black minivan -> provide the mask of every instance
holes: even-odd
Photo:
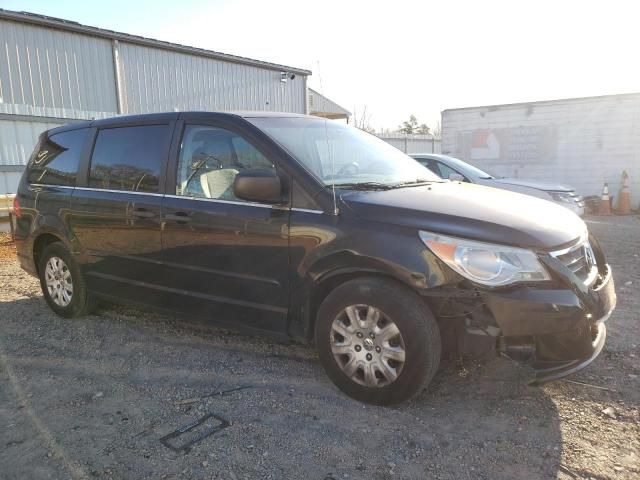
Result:
[[[336,386],[355,399],[377,404],[398,403],[421,391],[435,375],[443,349],[455,355],[500,354],[532,364],[538,382],[556,379],[585,367],[602,351],[606,335],[605,322],[616,304],[612,274],[599,245],[578,216],[551,202],[507,191],[441,179],[409,157],[374,136],[344,124],[297,114],[184,112],[123,117],[72,124],[43,133],[29,161],[15,200],[17,251],[22,268],[39,277],[46,302],[59,315],[73,318],[87,313],[98,297],[150,306],[230,327],[316,343],[321,362]]]

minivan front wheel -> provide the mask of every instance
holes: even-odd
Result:
[[[84,279],[74,258],[64,245],[60,242],[55,242],[46,246],[39,257],[39,276],[44,297],[50,307],[56,314],[68,318],[78,317],[88,313],[93,303],[85,284]]]
[[[376,278],[365,278],[348,281],[331,292],[320,306],[315,328],[315,340],[321,361],[330,378],[342,391],[356,399],[369,403],[385,405],[401,402],[421,392],[434,376],[439,364],[441,347],[439,330],[435,319],[421,298],[410,290],[392,281]]]

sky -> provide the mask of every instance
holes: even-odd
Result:
[[[73,20],[84,24],[312,70],[309,85],[352,112],[362,115],[365,107],[371,127],[393,129],[412,114],[433,128],[440,121],[440,111],[449,108],[633,92],[640,92],[640,4],[634,1],[546,0],[527,1],[459,0],[386,1],[326,0],[313,2],[282,0],[245,1],[209,0],[111,0],[107,1],[73,0],[0,0],[0,8],[38,13]]]

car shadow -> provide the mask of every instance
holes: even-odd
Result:
[[[328,380],[312,348],[232,333],[189,320],[105,304],[94,314],[78,320],[64,320],[51,313],[40,296],[0,303],[0,351],[24,395],[20,399],[14,394],[1,415],[15,418],[0,419],[17,425],[27,408],[45,427],[67,459],[93,475],[134,476],[180,476],[186,470],[191,478],[211,478],[211,472],[233,472],[236,478],[269,476],[276,478],[422,478],[469,479],[556,478],[561,470],[562,439],[557,408],[543,389],[526,385],[531,371],[503,359],[461,364],[446,360],[428,389],[411,401],[391,407],[366,406],[345,396]],[[211,412],[228,421],[230,426],[195,443],[189,454],[178,454],[166,448],[158,439]],[[33,460],[32,444],[12,444],[0,458],[5,466],[9,455],[21,454],[31,462],[13,462],[8,474],[17,478],[32,471],[35,465],[46,470],[49,458]],[[3,388],[13,389],[2,372]]]

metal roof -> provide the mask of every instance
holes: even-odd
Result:
[[[310,70],[302,69],[253,59],[174,43],[153,39],[80,24],[74,21],[27,12],[18,12],[0,9],[0,19],[33,24],[50,28],[74,32],[96,37],[104,38],[184,53],[200,56],[272,70],[289,72],[305,76],[313,74]]]
[[[334,117],[339,118],[347,118],[352,114],[350,112],[333,101],[311,88],[308,88],[309,96],[309,109],[311,114],[325,114],[323,116],[327,115],[328,118]]]

